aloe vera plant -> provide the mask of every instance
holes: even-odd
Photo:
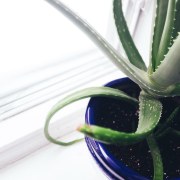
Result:
[[[114,20],[120,40],[127,56],[126,59],[115,49],[98,33],[80,17],[58,0],[47,0],[50,4],[54,6],[66,16],[86,34],[104,53],[117,67],[141,88],[141,92],[138,99],[129,96],[122,91],[107,87],[88,88],[74,93],[61,100],[51,109],[47,117],[44,130],[47,139],[56,144],[63,145],[70,145],[79,141],[77,140],[70,142],[62,142],[53,138],[48,131],[50,121],[56,112],[69,104],[84,98],[98,96],[105,96],[118,99],[139,106],[139,123],[136,131],[131,133],[121,132],[110,129],[97,126],[90,126],[85,124],[77,128],[77,130],[99,141],[110,144],[127,145],[131,145],[146,139],[152,154],[154,169],[154,180],[159,180],[163,179],[163,164],[160,151],[156,139],[159,135],[165,133],[173,119],[177,114],[179,110],[179,106],[175,108],[170,117],[168,117],[164,124],[159,125],[159,123],[163,109],[160,98],[172,97],[180,95],[180,15],[180,0],[156,0],[154,7],[154,16],[152,38],[151,55],[148,68],[145,64],[139,52],[134,43],[125,20],[122,9],[122,4],[121,0],[113,0],[113,4]],[[170,129],[178,136],[180,135],[179,131],[172,128]]]

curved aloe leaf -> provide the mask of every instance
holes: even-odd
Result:
[[[44,129],[45,135],[48,140],[56,144],[62,145],[65,146],[73,144],[80,141],[81,139],[76,140],[69,142],[65,142],[59,141],[55,139],[50,135],[48,130],[50,122],[50,121],[55,114],[64,107],[67,106],[67,105],[79,100],[82,99],[90,97],[101,96],[108,97],[112,98],[119,99],[126,101],[136,106],[138,105],[138,101],[134,98],[131,97],[127,95],[123,92],[119,90],[107,87],[98,87],[94,88],[89,88],[79,91],[68,96],[63,99],[54,106],[50,111],[46,119],[46,121]]]
[[[131,133],[121,132],[113,130],[107,128],[103,128],[98,126],[93,126],[85,125],[81,126],[78,130],[86,135],[95,139],[99,141],[101,141],[105,143],[112,144],[127,145],[136,143],[142,140],[148,136],[151,133],[158,123],[160,119],[162,110],[162,104],[157,100],[150,97],[143,93],[141,93],[140,98],[140,104],[139,123],[136,132]]]
[[[175,13],[175,8],[176,0],[170,0],[168,4],[168,8],[167,12],[166,19],[162,35],[159,47],[157,56],[156,61],[156,69],[160,64],[162,60],[163,60],[165,55],[166,55],[171,44],[171,39],[174,25]]]
[[[113,7],[114,17],[117,30],[120,39],[127,56],[130,62],[137,67],[141,69],[146,71],[147,69],[145,64],[134,43],[129,31],[128,27],[127,26],[126,21],[123,14],[122,8],[122,4],[121,0],[114,0]]]
[[[173,40],[177,38],[178,34],[180,31],[180,0],[177,0],[176,3],[175,16],[174,29],[173,27],[172,37],[171,44],[173,44]]]
[[[170,49],[168,53],[163,61],[156,71],[153,73],[151,77],[152,77],[153,81],[160,85],[165,87],[169,86],[173,84],[180,83],[180,52],[179,54],[180,48],[180,34],[175,41],[173,45]]]
[[[150,67],[148,68],[153,68],[150,71],[154,72],[156,68],[156,60],[158,52],[159,46],[161,39],[161,38],[163,31],[166,17],[168,4],[168,0],[157,0],[157,3],[155,4],[156,8],[156,11],[155,16],[156,14],[154,25],[155,23],[154,30],[152,40],[151,61],[150,65],[152,66]]]
[[[154,173],[154,175],[153,180],[163,180],[163,165],[162,161],[161,154],[156,141],[153,135],[151,133],[151,135],[147,137],[147,142],[149,146],[153,161]]]

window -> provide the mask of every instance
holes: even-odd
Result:
[[[1,169],[47,145],[48,143],[43,135],[43,127],[46,114],[53,104],[66,95],[76,90],[91,86],[99,86],[111,80],[124,76],[118,69],[111,64],[107,59],[85,35],[57,11],[45,1],[29,0],[11,0],[0,2],[0,21],[1,25],[0,34],[0,60],[0,80],[1,84],[0,97],[0,156],[3,157],[0,163]],[[77,0],[62,0],[97,29],[114,47],[121,49],[113,24],[110,19],[112,18],[111,6],[112,0],[93,0],[89,1]],[[138,33],[139,23],[148,23],[147,19],[151,20],[150,11],[152,5],[152,1],[138,0],[126,0],[124,6],[125,14],[132,33],[143,56],[148,60],[148,54],[141,45],[142,41],[147,40]],[[83,101],[76,105],[64,110],[60,115],[60,122],[58,116],[56,121],[52,126],[52,131],[56,137],[63,136],[73,132],[75,124],[83,122],[83,115],[87,101]],[[151,33],[147,25],[143,31],[147,33]],[[71,117],[77,120],[70,121]]]

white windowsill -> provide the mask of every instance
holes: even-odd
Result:
[[[4,163],[0,158],[0,176],[1,180],[12,180],[16,179],[21,180],[36,180],[42,179],[47,180],[51,179],[55,180],[64,179],[77,179],[82,180],[87,179],[103,180],[107,178],[101,173],[95,164],[87,149],[86,145],[84,141],[68,148],[60,147],[49,143],[44,137],[42,127],[47,113],[54,103],[67,94],[67,93],[62,94],[64,95],[56,97],[49,101],[16,116],[11,117],[10,121],[5,121],[0,124],[0,153],[4,159]],[[69,108],[64,110],[55,118],[62,121],[62,122],[76,118],[74,122],[67,124],[69,130],[62,131],[61,126],[58,126],[61,133],[57,135],[55,131],[55,136],[62,136],[66,139],[70,139],[79,136],[78,134],[72,134],[73,128],[80,123],[84,123],[84,114],[88,100],[84,100],[73,105]],[[84,84],[80,85],[72,90],[72,91],[84,88],[84,87],[99,86],[111,80],[123,77],[124,75],[115,67],[98,51],[93,47],[89,40],[85,41],[87,46],[83,51],[93,50],[95,53],[94,57],[88,58],[102,57],[103,62],[105,62],[105,67],[113,66],[106,75],[101,74],[100,77],[90,80]],[[144,39],[141,35],[135,33],[134,37],[141,52],[143,52],[143,56],[148,62],[148,52],[143,49],[145,47],[140,44],[147,39]],[[103,30],[99,23],[100,19],[95,22],[91,15],[86,15],[86,18],[102,33],[106,34]],[[75,1],[68,0],[67,3],[68,4],[82,14],[86,14],[81,7],[76,4]],[[112,2],[109,0],[106,4],[106,15],[108,18],[109,12],[108,6]],[[56,16],[62,16],[52,8],[50,8],[52,15],[55,11]],[[59,50],[55,49],[54,59],[58,59],[56,55]],[[105,4],[103,0],[100,0],[98,5]],[[20,131],[16,127],[26,127]],[[141,21],[146,24],[147,22],[142,17]],[[82,6],[88,6],[84,0]],[[32,121],[27,122],[23,121],[28,118]],[[98,69],[94,70],[94,74],[98,73]],[[54,122],[60,125],[62,125],[60,121]],[[107,39],[113,39],[110,34]],[[149,30],[147,25],[145,30],[145,32]],[[68,26],[75,29],[73,26],[65,24]],[[64,53],[62,56],[69,58]],[[75,80],[81,82],[81,78]],[[95,4],[98,0],[91,2]],[[88,78],[92,75],[86,74]],[[132,20],[132,25],[136,26]],[[24,150],[20,149],[20,147],[24,147]],[[82,38],[84,43],[84,35]],[[78,51],[78,53],[82,53],[82,51]],[[15,150],[11,148],[15,146]],[[77,33],[82,33],[77,30]],[[19,149],[22,150],[19,154]],[[64,22],[68,21],[66,18]],[[145,1],[147,6],[148,2]],[[69,111],[71,108],[71,114]],[[47,3],[46,7],[49,6]],[[116,44],[116,39],[114,43]],[[7,133],[7,128],[9,132]],[[37,120],[41,119],[41,121]]]
[[[89,180],[106,180],[105,175],[100,172],[97,166],[94,161],[90,155],[86,146],[85,142],[81,142],[73,146],[65,148],[53,145],[52,144],[32,154],[25,159],[21,160],[19,163],[15,164],[7,169],[1,170],[1,180],[11,180],[15,179],[20,180],[41,180],[39,179],[48,180],[50,179],[55,180],[63,179],[61,180],[69,180],[73,179],[84,180],[84,179]]]

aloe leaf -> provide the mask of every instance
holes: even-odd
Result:
[[[168,50],[169,46],[170,48],[172,34],[174,25],[175,13],[175,8],[176,0],[169,0],[167,13],[166,18],[166,19],[162,35],[159,47],[157,56],[156,61],[156,69],[160,64],[162,60],[163,62],[164,56],[167,54]]]
[[[173,128],[167,127],[164,131],[156,136],[156,137],[159,141],[161,138],[165,138],[163,137],[165,136],[170,133],[171,133],[171,129]]]
[[[121,132],[106,128],[103,128],[98,126],[94,126],[84,125],[80,126],[78,130],[88,136],[93,138],[97,140],[108,144],[112,144],[127,145],[136,143],[143,140],[145,138],[150,134],[157,125],[160,119],[162,110],[162,104],[157,100],[143,93],[141,93],[140,98],[140,104],[139,123],[136,132],[131,133]]]
[[[176,130],[172,128],[171,129],[171,133],[176,136],[180,137],[180,131]]]
[[[160,134],[156,137],[159,139],[159,138],[163,138],[164,136],[169,134],[174,135],[180,138],[180,131],[170,127],[169,127],[164,131],[162,131],[164,132]]]
[[[154,128],[157,124],[158,123],[161,116],[162,109],[162,105],[160,101],[150,96],[143,92],[142,91],[139,97],[140,106],[139,111],[140,109],[139,116],[139,122],[137,130],[137,132],[143,132],[148,131],[148,132]]]
[[[151,135],[147,137],[147,142],[149,146],[153,161],[154,173],[154,175],[153,180],[163,180],[163,164],[159,148],[158,147],[157,143],[153,135],[151,133]]]
[[[172,113],[170,115],[160,127],[155,133],[155,135],[159,137],[160,135],[161,137],[163,133],[164,135],[164,131],[169,127],[170,127],[178,113],[179,113],[180,107],[176,107]]]
[[[117,52],[106,40],[89,25],[81,18],[61,2],[56,0],[45,0],[48,2],[56,8],[61,12],[76,25],[83,31],[84,31],[89,38],[106,54],[113,63],[133,81],[137,84],[143,89],[147,90],[158,96],[164,96],[164,87],[163,89],[155,84],[153,84],[151,80],[149,78],[147,73],[133,65],[126,59]]]
[[[168,86],[178,83],[180,83],[180,52],[179,54],[180,48],[180,36],[179,34],[173,45],[170,49],[168,53],[163,61],[158,68],[151,76],[151,77],[153,81],[161,86],[167,87]]]
[[[176,3],[175,15],[175,19],[174,26],[172,34],[171,44],[173,44],[173,40],[177,38],[178,34],[180,31],[180,0],[177,0]]]
[[[121,42],[128,58],[131,63],[137,67],[141,69],[146,71],[147,69],[145,64],[142,58],[135,45],[131,36],[124,17],[122,9],[122,4],[121,0],[114,0],[113,7],[114,17],[117,30]]]
[[[66,97],[56,104],[50,111],[47,116],[45,125],[44,130],[45,135],[48,140],[56,144],[67,146],[75,143],[80,141],[82,139],[78,139],[73,141],[68,142],[64,142],[57,140],[50,135],[49,132],[49,127],[50,121],[55,114],[60,110],[69,104],[70,104],[81,99],[98,96],[108,97],[112,98],[119,99],[126,101],[133,105],[137,106],[138,104],[138,100],[129,96],[123,92],[119,90],[107,87],[96,87],[94,88],[88,88],[74,93]]]
[[[155,0],[158,2],[155,4],[156,8],[154,27],[154,30],[152,40],[151,61],[150,65],[151,64],[152,71],[154,72],[156,68],[156,60],[160,43],[162,34],[163,32],[165,22],[167,11],[168,4],[168,0]]]
[[[160,90],[153,86],[151,82],[148,77],[148,74],[142,70],[141,70],[132,64],[126,59],[117,52],[106,40],[89,25],[81,18],[61,2],[56,0],[45,0],[48,2],[56,8],[61,12],[78,27],[83,31],[84,31],[87,36],[102,50],[117,67],[121,69],[121,71],[125,73],[127,76],[141,87],[158,93]]]

